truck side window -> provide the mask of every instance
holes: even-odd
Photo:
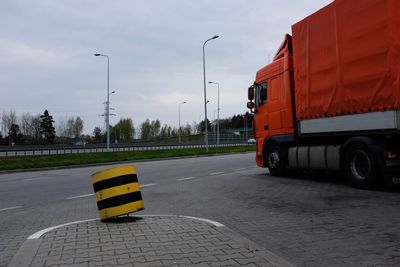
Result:
[[[256,87],[256,105],[257,107],[262,105],[266,103],[267,101],[267,84],[268,83],[264,82],[260,84],[257,84]]]

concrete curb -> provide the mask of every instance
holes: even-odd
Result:
[[[139,216],[132,216],[137,218],[146,217],[172,217],[200,221],[218,229],[220,233],[230,238],[261,258],[276,266],[289,267],[296,266],[291,263],[262,247],[250,240],[233,231],[221,223],[206,219],[196,217],[176,215],[137,215]],[[7,267],[26,267],[32,264],[41,245],[44,239],[43,238],[45,234],[60,228],[68,226],[69,225],[99,220],[97,219],[91,219],[73,222],[47,228],[39,231],[31,235],[21,246]]]

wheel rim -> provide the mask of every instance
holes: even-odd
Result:
[[[371,164],[370,159],[368,155],[365,151],[361,150],[357,150],[354,155],[350,163],[350,166],[351,172],[353,176],[354,177],[359,180],[365,180],[370,172],[371,170]]]
[[[278,166],[279,162],[279,155],[278,151],[274,150],[275,151],[271,151],[270,155],[269,153],[268,162],[268,166],[271,168],[276,168]]]

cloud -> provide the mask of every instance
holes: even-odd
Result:
[[[5,0],[0,3],[0,89],[2,94],[0,105],[2,109],[15,109],[19,114],[23,112],[40,113],[47,107],[56,119],[71,115],[83,117],[85,124],[85,132],[90,134],[95,126],[103,126],[103,117],[106,88],[107,67],[105,58],[94,57],[92,53],[102,53],[110,55],[110,89],[117,92],[110,97],[117,116],[110,121],[123,117],[131,117],[136,124],[146,119],[158,119],[173,126],[177,124],[177,102],[188,100],[184,108],[183,119],[189,121],[200,121],[204,112],[203,91],[202,47],[204,40],[218,33],[220,38],[206,44],[206,79],[221,82],[221,114],[226,117],[245,111],[246,89],[254,80],[255,72],[272,58],[285,33],[289,32],[292,24],[327,4],[331,0],[300,0],[296,1],[282,0],[201,0],[197,1],[177,0],[121,0],[117,1],[95,0]],[[216,108],[216,89],[208,84],[209,114]]]

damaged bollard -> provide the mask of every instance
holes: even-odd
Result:
[[[133,165],[128,165],[108,169],[94,173],[91,176],[97,204],[101,221],[123,215],[142,210],[144,209],[144,203],[141,196],[140,187],[137,177],[136,167]]]

